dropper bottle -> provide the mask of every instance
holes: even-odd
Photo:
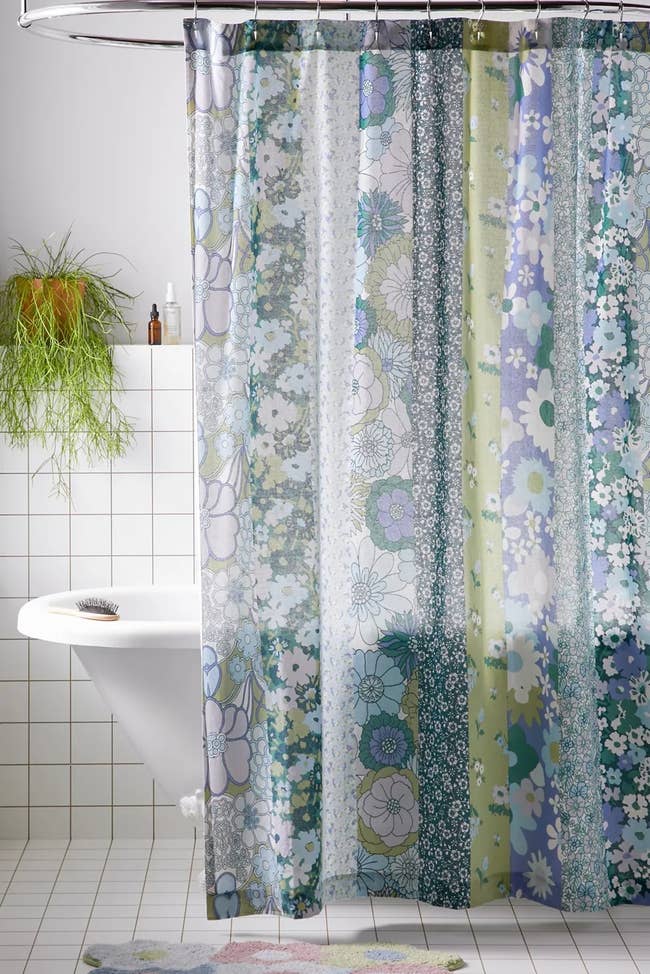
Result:
[[[156,303],[154,303],[151,308],[150,319],[148,323],[148,345],[161,345],[161,323],[159,318],[159,314]]]
[[[163,344],[170,345],[180,344],[181,338],[181,310],[180,306],[176,301],[174,284],[171,282],[167,282],[166,299],[163,308]]]

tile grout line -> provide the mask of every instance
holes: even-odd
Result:
[[[101,887],[104,875],[109,858],[112,846],[112,841],[106,849],[106,854],[99,878],[98,878],[94,896],[86,925],[82,935],[82,939],[77,958],[75,962],[75,971],[83,956],[87,933],[89,929]]]
[[[195,828],[190,864],[188,882],[183,913],[180,941],[184,942],[185,927],[190,894],[192,886],[194,867],[194,859],[196,847],[197,834]]]
[[[44,906],[38,926],[34,933],[31,946],[23,969],[23,974],[29,964],[35,943],[40,933],[44,919],[50,904],[70,846],[70,840],[68,840],[62,856],[60,864],[45,905]]]
[[[18,859],[10,877],[5,890],[0,897],[0,906],[2,906],[11,886],[22,861],[24,854],[29,844],[29,840],[20,840],[23,841],[23,847],[18,857]]]
[[[377,942],[379,941],[379,937],[377,929],[376,918],[373,899],[374,898],[370,897],[370,905],[374,931],[375,935],[375,941]]]
[[[133,939],[136,939],[136,935],[140,917],[140,912],[143,902],[144,894],[151,864],[154,848],[154,842],[152,838],[150,845],[146,868],[143,880],[141,893],[136,914],[134,929],[133,934]]]
[[[523,932],[517,915],[512,903],[512,899],[508,896],[507,901],[510,908],[518,930],[527,952],[533,969],[537,974],[537,966],[533,958],[529,945]]]
[[[606,909],[611,922],[616,930],[630,958],[636,969],[640,973],[640,969],[637,962],[632,953],[616,922],[609,909]]]
[[[486,974],[485,965],[483,961],[483,958],[473,926],[471,920],[469,911],[466,907],[464,910],[471,934],[475,945],[481,968],[484,974]]]
[[[420,899],[415,900],[417,907],[419,916],[426,949],[430,950],[428,938],[420,905]]]

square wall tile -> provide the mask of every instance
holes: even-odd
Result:
[[[30,476],[28,489],[29,499],[29,513],[33,515],[65,515],[69,513],[70,503],[68,497],[56,491],[56,486],[50,473],[41,473]]]
[[[92,682],[88,681],[72,682],[71,694],[72,702],[72,722],[97,721],[103,722],[110,721],[110,711],[100,696]]]
[[[111,520],[110,515],[71,515],[71,555],[76,556],[100,556],[111,555]]]
[[[153,514],[183,514],[192,515],[194,508],[194,477],[192,472],[184,473],[154,473],[153,478]]]
[[[135,431],[149,431],[152,427],[151,392],[148,388],[140,390],[126,390],[115,394],[114,399],[116,404],[122,411]]]
[[[69,806],[70,800],[70,766],[58,765],[46,765],[30,764],[30,801],[32,807],[41,806]]]
[[[70,679],[70,648],[66,645],[36,640],[30,640],[29,654],[30,658],[30,674],[32,681],[45,680],[52,680],[61,681]],[[34,705],[34,699],[32,699],[32,708]],[[67,684],[65,690],[67,694]]]
[[[28,515],[28,473],[7,473],[0,467],[0,513],[6,515]]]
[[[71,725],[72,749],[72,760],[74,764],[95,763],[111,763],[111,722],[86,723],[78,722]]]
[[[72,807],[71,812],[71,834],[73,839],[82,839],[101,838],[110,839],[112,835],[112,816],[110,807]]]
[[[21,808],[4,808],[0,807],[0,836],[6,839],[27,839],[29,832],[29,815],[27,807]]]
[[[73,514],[87,515],[96,514],[110,514],[111,508],[111,486],[110,473],[86,473],[82,474],[72,473],[71,478],[71,509]]]
[[[193,434],[189,432],[154,432],[153,437],[153,472],[191,472],[193,468]]]
[[[154,555],[185,555],[192,554],[194,546],[194,523],[192,515],[182,515],[154,515],[153,521],[154,533]]]
[[[24,806],[28,804],[28,766],[14,765],[0,766],[0,803],[4,806]]]
[[[113,834],[115,839],[125,838],[129,839],[148,838],[153,837],[153,807],[113,807]]]
[[[41,682],[32,680],[29,685],[30,695],[30,721],[49,723],[70,720],[70,686],[68,682],[58,681]]]
[[[28,641],[24,639],[15,639],[13,640],[0,640],[0,680],[10,680],[17,681],[26,680],[28,676]]]
[[[70,585],[69,558],[65,556],[56,556],[44,557],[36,556],[29,559],[30,594],[32,598],[67,590]]]
[[[113,351],[113,363],[119,374],[120,384],[124,390],[138,389],[143,390],[150,389],[152,376],[151,367],[151,348],[147,345],[115,345]]]
[[[193,584],[195,564],[193,556],[157,556],[153,558],[154,568],[154,585]]]
[[[112,726],[113,738],[113,759],[115,764],[132,763],[141,763],[141,758],[133,746],[131,741],[122,729],[118,722],[114,721]]]
[[[145,765],[124,765],[114,764],[113,769],[113,800],[115,805],[144,805],[153,803],[153,782],[151,773]]]
[[[2,515],[0,512],[0,556],[24,556],[28,554],[28,516]]]
[[[33,723],[30,727],[30,760],[32,764],[67,764],[70,760],[70,729],[68,723]]]
[[[28,575],[28,557],[6,557],[0,559],[0,597],[16,597],[27,598],[29,580]]]
[[[100,588],[111,585],[111,560],[109,556],[72,556],[71,561],[71,588]]]
[[[72,770],[72,805],[111,805],[111,769],[109,765],[73,765]]]
[[[193,431],[193,395],[191,390],[160,390],[153,393],[153,429],[157,431]]]
[[[114,473],[112,477],[112,514],[151,514],[152,508],[152,482],[151,473]]]
[[[26,681],[12,681],[0,683],[0,720],[4,722],[18,722],[27,721],[28,717],[28,685]]]
[[[16,724],[0,723],[0,764],[26,764],[28,760],[28,724]]]
[[[28,449],[24,448],[11,446],[8,438],[5,433],[0,433],[0,469],[5,473],[28,472]]]
[[[70,807],[36,807],[32,806],[29,811],[30,833],[30,839],[68,839],[70,835]]]
[[[167,389],[179,390],[184,389],[191,389],[193,385],[193,360],[192,356],[193,346],[190,344],[186,345],[153,347],[152,352],[153,378],[153,386],[154,390]]]
[[[156,839],[167,838],[180,838],[192,835],[195,831],[194,827],[189,820],[182,816],[177,807],[155,806],[154,811],[155,833]]]
[[[20,638],[21,634],[17,628],[17,619],[18,613],[25,600],[24,598],[0,598],[0,639],[11,639]]]
[[[123,457],[117,458],[112,461],[112,473],[139,473],[151,470],[152,462],[152,434],[148,432],[135,432],[133,436],[133,442]]]
[[[153,577],[152,558],[148,556],[121,556],[112,558],[113,585],[147,585],[152,583]]]
[[[70,528],[69,518],[64,515],[36,515],[30,516],[29,535],[29,552],[31,556],[46,555],[68,555],[70,548],[70,540],[69,536]]]
[[[114,556],[146,556],[152,554],[152,519],[150,514],[114,515],[112,519],[112,548]]]

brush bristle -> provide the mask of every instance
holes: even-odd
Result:
[[[105,615],[117,615],[119,606],[115,603],[99,598],[90,597],[81,600],[76,603],[78,611],[83,612]]]

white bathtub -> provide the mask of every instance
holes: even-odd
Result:
[[[25,604],[18,614],[18,629],[25,636],[58,643],[71,644],[99,692],[155,778],[171,799],[176,800],[204,786],[201,713],[200,603],[198,586],[142,586],[70,591],[37,598]],[[118,603],[121,619],[116,622],[96,622],[48,612],[48,607],[54,605],[74,608],[77,600],[91,595]]]

